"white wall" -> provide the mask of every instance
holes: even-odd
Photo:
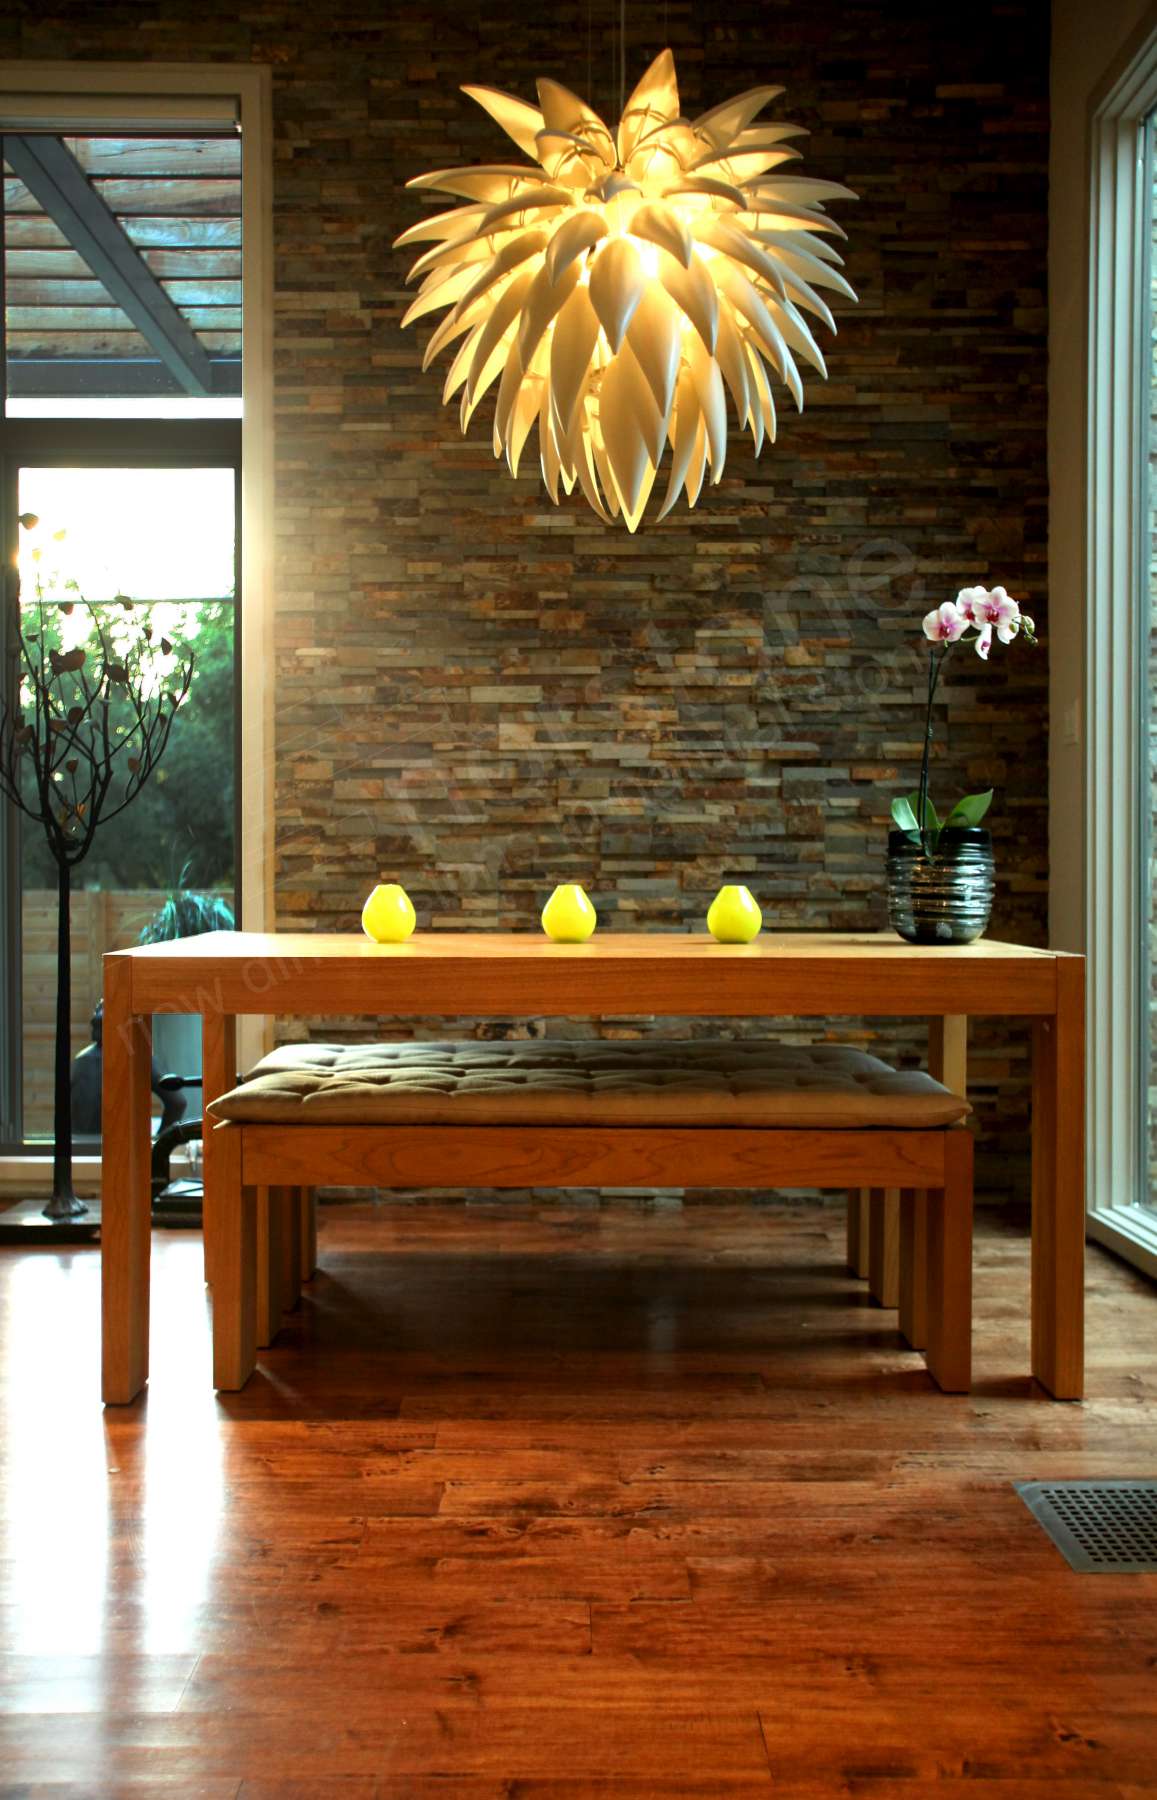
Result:
[[[1084,949],[1084,876],[1083,681],[1086,338],[1088,243],[1088,125],[1090,104],[1131,43],[1154,18],[1157,8],[1142,0],[1052,0],[1049,269],[1049,421],[1050,533],[1049,566],[1050,710],[1050,939],[1055,948]]]

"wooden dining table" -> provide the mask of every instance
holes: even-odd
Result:
[[[929,1021],[929,1069],[959,1091],[966,1086],[966,1033],[970,1015],[1027,1020],[1032,1030],[1031,1370],[1037,1381],[1058,1400],[1082,1397],[1084,1360],[1084,960],[1077,955],[986,940],[966,946],[913,947],[891,934],[764,933],[750,945],[721,945],[705,934],[605,932],[581,945],[559,945],[535,934],[426,932],[396,946],[344,934],[218,932],[109,953],[104,958],[102,1216],[103,1394],[106,1404],[128,1404],[140,1394],[148,1377],[150,1249],[151,1018],[158,1013],[188,1013],[202,1016],[204,1104],[235,1085],[237,1017],[359,1017],[380,1023],[413,1018],[717,1018],[723,1021],[861,1016],[923,1017]],[[204,1144],[205,1191],[212,1193],[216,1152],[211,1131]]]

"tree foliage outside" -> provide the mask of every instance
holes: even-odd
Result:
[[[164,604],[166,626],[196,653],[189,698],[161,764],[134,803],[131,813],[112,821],[97,839],[78,875],[78,886],[124,891],[190,888],[233,890],[234,875],[234,607],[230,601]],[[21,851],[24,888],[55,888],[57,872],[42,832],[26,824]]]

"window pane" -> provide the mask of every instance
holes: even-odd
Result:
[[[20,559],[21,592],[32,594],[39,578],[50,592],[63,592],[63,582],[72,579],[88,601],[108,600],[121,593],[142,601],[214,598],[233,594],[234,572],[233,470],[226,468],[40,468],[24,468],[20,475],[20,511],[37,515],[39,527],[21,533]]]
[[[239,137],[8,136],[4,137],[7,394],[11,416],[88,414],[210,416],[239,408],[241,332],[241,149]]]
[[[74,1058],[88,1043],[100,993],[102,953],[138,942],[143,931],[172,936],[231,922],[234,894],[234,475],[231,469],[24,468],[19,475],[19,508],[39,520],[34,530],[22,532],[21,607],[30,610],[40,585],[53,642],[64,652],[78,645],[95,648],[97,625],[113,637],[126,622],[148,621],[155,635],[189,647],[196,657],[192,683],[159,767],[128,809],[97,832],[91,852],[73,873],[72,1048]],[[50,1138],[56,972],[55,865],[42,831],[25,818],[21,837],[24,1133],[29,1140]],[[199,1074],[199,1020],[172,1018],[157,1022],[153,1055],[161,1073]],[[77,1130],[98,1130],[97,1115],[75,1086]],[[186,1119],[200,1116],[200,1095],[194,1088],[183,1095]],[[116,595],[131,596],[134,611],[128,615]]]

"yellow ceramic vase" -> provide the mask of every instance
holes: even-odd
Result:
[[[564,884],[556,887],[543,909],[541,919],[543,930],[553,941],[561,943],[581,943],[589,939],[597,926],[597,912],[580,884]]]
[[[709,931],[716,940],[723,943],[749,943],[759,934],[762,924],[762,911],[745,885],[731,885],[722,887],[708,911],[706,923]]]
[[[414,907],[404,889],[397,883],[376,885],[362,908],[361,921],[365,934],[378,943],[401,943],[408,939],[415,929],[416,917]]]

